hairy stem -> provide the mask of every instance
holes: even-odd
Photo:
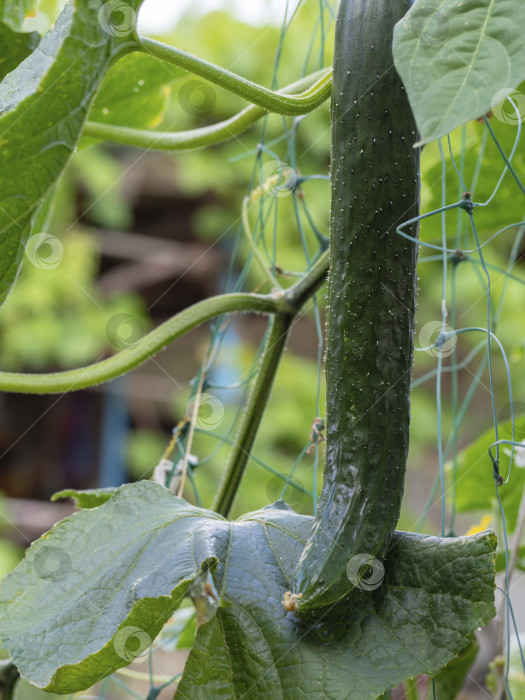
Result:
[[[324,284],[329,267],[329,251],[325,250],[312,265],[309,271],[299,281],[286,291],[286,297],[288,305],[298,310],[304,305],[309,298]]]
[[[254,386],[251,391],[233,448],[230,454],[229,462],[214,502],[212,509],[221,515],[227,517],[230,512],[242,478],[265,409],[269,398],[280,360],[284,351],[289,332],[294,318],[293,314],[278,314],[270,320],[268,337],[260,361]]]
[[[331,70],[327,72],[313,87],[308,95],[286,95],[279,92],[270,90],[203,59],[176,48],[148,38],[141,38],[140,43],[141,51],[189,71],[239,96],[268,111],[280,114],[296,116],[301,115],[317,107],[330,96],[331,86]]]
[[[136,147],[161,150],[189,150],[203,148],[229,140],[245,131],[267,114],[268,110],[256,105],[250,105],[236,115],[219,123],[191,130],[176,132],[166,132],[131,128],[96,122],[87,122],[82,133],[90,137]],[[279,93],[287,94],[302,90],[310,86],[298,97],[311,97],[319,88],[312,83],[328,75],[326,69],[309,75],[281,89]],[[305,113],[315,108],[311,106]]]
[[[0,372],[0,390],[14,392],[39,394],[58,393],[81,389],[111,380],[137,367],[182,335],[205,322],[223,313],[239,311],[249,311],[267,314],[273,314],[283,307],[283,302],[269,295],[265,296],[252,294],[227,294],[204,300],[186,309],[145,335],[134,345],[103,361],[77,369],[62,372],[42,374],[32,374],[5,372]]]
[[[328,252],[325,252],[298,283],[284,293],[289,311],[276,314],[270,323],[269,334],[259,365],[254,386],[251,391],[227,467],[212,509],[225,517],[229,515],[251,452],[252,447],[269,398],[279,363],[284,351],[289,332],[297,314],[306,301],[321,287],[325,280],[328,267]]]
[[[224,313],[239,312],[252,312],[266,314],[295,314],[323,283],[328,267],[328,256],[325,252],[300,281],[285,291],[264,295],[249,293],[241,293],[221,295],[204,300],[186,309],[142,337],[137,343],[109,358],[87,366],[62,372],[39,374],[0,372],[0,391],[39,394],[61,393],[85,388],[109,381],[130,371],[149,359],[176,339],[205,322]]]

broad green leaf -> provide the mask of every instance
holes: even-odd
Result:
[[[420,144],[439,138],[463,123],[489,112],[517,87],[525,77],[525,44],[523,40],[523,27],[525,23],[525,4],[520,0],[418,0],[395,29],[393,50],[395,65],[405,85],[421,136]]]
[[[457,463],[457,482],[456,507],[459,512],[484,511],[490,514],[496,495],[492,464],[487,448],[495,441],[495,433],[493,427],[485,432],[473,443],[459,453]],[[510,481],[498,489],[504,508],[508,529],[511,533],[515,527],[522,492],[525,485],[525,466],[519,466],[522,447],[514,450],[514,456]],[[500,445],[500,473],[506,480],[510,466],[509,446]],[[517,443],[525,438],[525,415],[515,419],[515,436]],[[512,431],[510,421],[498,424],[499,439],[512,440]],[[450,462],[446,466],[446,473],[451,476],[452,466]],[[491,451],[495,456],[495,447]]]
[[[317,632],[293,625],[294,621],[266,603],[276,599],[286,586],[278,586],[254,572],[242,575],[252,542],[238,543],[243,556],[237,567],[220,579],[218,590],[230,591],[231,606],[221,606],[215,618],[198,630],[195,646],[188,659],[175,698],[244,697],[292,698],[315,697],[373,699],[405,678],[435,672],[442,659],[454,657],[450,650],[457,644],[456,653],[472,633],[462,627],[479,614],[485,624],[493,613],[492,602],[492,536],[484,532],[480,539],[449,540],[396,532],[388,555],[384,583],[371,595],[364,594],[361,600],[350,606],[343,604],[335,607],[325,628]],[[267,540],[276,554],[260,552],[260,562],[281,569],[286,582],[293,570],[283,566],[284,558],[277,554],[278,538],[268,533]],[[482,556],[480,588],[470,577],[475,575],[477,551]],[[203,662],[211,653],[214,659],[214,668]]]
[[[34,14],[36,10],[37,0],[0,0],[0,21],[6,24],[12,29],[16,31],[21,29],[25,18]]]
[[[187,72],[145,54],[135,53],[125,57],[112,67],[103,82],[89,115],[89,120],[135,128],[153,128],[159,124],[165,112],[171,91],[170,83],[187,76]]]
[[[13,31],[10,27],[5,24],[0,22],[0,45],[2,49],[0,56],[0,81],[7,74],[16,68],[37,46],[41,37],[37,32],[20,33]]]
[[[308,629],[283,608],[282,601],[309,532],[313,518],[295,514],[282,501],[230,523],[212,512],[191,506],[156,483],[145,481],[119,488],[110,500],[96,509],[81,511],[57,525],[30,548],[25,559],[0,586],[0,635],[24,677],[40,687],[63,693],[83,689],[144,653],[198,577],[208,569],[221,602],[214,617],[199,627],[176,697],[194,699],[217,697],[287,698],[320,697],[372,699],[404,679],[422,673],[435,673],[463,648],[477,627],[487,624],[494,613],[494,534],[485,532],[468,538],[438,538],[397,532],[385,563],[386,573],[382,585],[350,606],[343,602],[318,624]]]
[[[111,25],[111,18],[104,14],[103,0],[75,0],[66,6],[53,26],[34,52],[5,77],[0,87],[0,305],[4,301],[18,273],[29,234],[31,220],[40,203],[61,175],[77,143],[93,97],[109,66],[120,56],[136,47],[133,21],[141,0],[128,0],[120,5],[127,11],[119,12],[120,24]],[[129,25],[124,32],[123,21]]]
[[[476,639],[473,639],[465,648],[434,677],[435,697],[439,700],[454,700],[464,685],[468,672],[475,660],[479,650],[479,646]],[[431,700],[433,697],[432,683],[430,683],[427,696],[427,700]]]
[[[80,490],[72,489],[67,489],[54,493],[51,498],[51,501],[55,501],[62,498],[72,498],[76,507],[83,509],[89,509],[97,507],[110,499],[114,495],[116,488],[109,487],[107,488]]]

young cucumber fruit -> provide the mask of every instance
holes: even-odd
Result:
[[[336,26],[331,116],[331,253],[326,361],[327,401],[326,463],[322,493],[313,529],[295,573],[293,588],[294,607],[299,614],[339,601],[352,590],[367,589],[366,580],[372,570],[375,584],[381,565],[375,562],[361,580],[356,573],[367,558],[381,560],[385,555],[399,516],[409,439],[409,397],[412,363],[415,303],[417,246],[396,233],[396,225],[418,215],[419,185],[419,154],[412,146],[417,140],[416,128],[405,92],[392,60],[393,27],[408,11],[411,0],[341,0]],[[417,237],[417,226],[409,232]]]

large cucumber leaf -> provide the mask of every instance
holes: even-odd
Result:
[[[81,511],[60,523],[29,548],[25,559],[0,585],[0,637],[24,676],[37,686],[62,693],[83,689],[144,653],[198,577],[209,569],[220,603],[214,616],[200,627],[175,697],[195,699],[217,697],[287,698],[316,697],[374,699],[386,689],[415,674],[435,673],[465,647],[477,627],[487,624],[494,613],[494,534],[486,532],[470,537],[444,539],[406,533],[395,534],[385,565],[386,573],[382,584],[372,592],[364,592],[354,605],[340,604],[317,625],[310,628],[296,620],[281,604],[312,524],[312,517],[296,515],[283,501],[230,522],[211,512],[190,505],[156,483],[145,481],[119,488],[110,500],[94,509]]]
[[[74,0],[68,3],[53,26],[34,51],[0,82],[0,305],[4,301],[18,273],[23,257],[33,215],[45,196],[61,175],[76,145],[93,98],[102,78],[115,58],[136,48],[136,35],[131,24],[129,31],[121,30],[122,24],[111,27],[111,18],[104,14],[104,0]],[[127,0],[119,5],[121,14],[131,21],[142,0]]]
[[[418,0],[395,29],[393,50],[395,65],[405,85],[421,136],[420,144],[439,138],[463,123],[487,113],[525,79],[525,44],[523,40],[523,28],[525,24],[525,3],[521,0]]]

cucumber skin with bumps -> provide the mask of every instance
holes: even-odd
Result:
[[[381,560],[385,555],[400,513],[409,440],[410,402],[409,397],[412,365],[415,301],[417,286],[417,246],[396,233],[396,225],[419,215],[419,152],[412,146],[417,140],[417,130],[404,88],[392,62],[392,39],[394,26],[410,9],[410,0],[341,0],[336,26],[331,116],[331,247],[326,356],[327,403],[326,462],[322,492],[314,526],[295,573],[292,591],[303,596],[297,602],[299,614],[334,603],[356,590],[345,570],[352,556],[365,553]],[[417,226],[406,231],[417,237]]]

